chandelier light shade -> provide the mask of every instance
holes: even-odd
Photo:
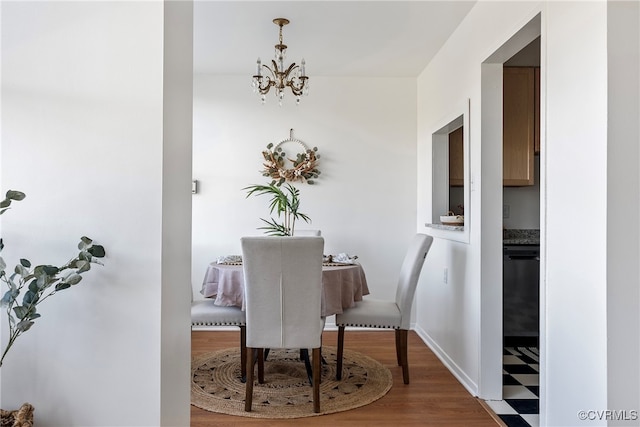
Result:
[[[260,97],[263,104],[266,102],[266,95],[273,88],[276,96],[280,105],[282,105],[282,99],[284,98],[285,90],[288,86],[296,99],[296,104],[299,104],[301,96],[308,94],[309,81],[305,68],[305,61],[303,58],[299,66],[294,63],[285,68],[284,60],[285,60],[287,46],[283,42],[283,37],[282,32],[283,26],[289,24],[289,20],[285,18],[277,18],[272,21],[279,27],[279,42],[275,46],[275,55],[271,62],[271,67],[261,63],[260,57],[257,60],[257,66],[256,73],[252,79],[252,86],[254,90]]]

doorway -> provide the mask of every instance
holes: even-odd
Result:
[[[503,69],[510,59],[541,36],[541,13],[535,16],[483,62],[481,70],[481,131],[482,145],[481,149],[482,177],[481,190],[482,206],[481,233],[483,237],[481,245],[481,317],[480,380],[479,395],[486,400],[503,400],[503,288],[503,218],[504,214],[503,173],[502,163],[503,155]],[[541,202],[544,198],[545,180],[544,173],[545,151],[541,148],[539,156],[539,223],[542,234],[544,227],[544,207]],[[539,355],[540,367],[544,368],[544,318],[541,317],[539,326],[541,346]],[[544,280],[541,275],[540,298],[541,312],[544,312]],[[540,393],[544,393],[544,379],[539,385]],[[541,88],[544,88],[544,74],[540,72],[541,76]],[[544,105],[544,90],[541,90],[541,105]],[[544,46],[542,42],[539,48],[544,59]],[[541,270],[544,271],[544,259],[540,261]],[[540,146],[544,148],[544,138],[541,138]],[[544,117],[544,110],[542,106],[540,117]],[[544,60],[539,66],[544,67]],[[542,122],[541,129],[545,128]]]
[[[540,210],[540,36],[503,63],[503,245],[503,342],[505,347],[538,347],[539,331],[539,269]]]
[[[539,36],[503,64],[503,265],[503,399],[493,409],[507,426],[539,426],[539,346],[540,232],[540,113],[540,84],[540,38]]]

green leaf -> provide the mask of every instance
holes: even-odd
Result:
[[[23,200],[26,196],[25,193],[20,192],[20,191],[9,190],[6,194],[7,199],[9,199],[19,201]]]
[[[19,331],[24,332],[28,331],[34,323],[33,321],[29,320],[25,320],[20,322],[16,325],[16,327]]]
[[[41,289],[38,286],[38,281],[36,280],[31,280],[28,287],[29,291],[36,293]]]
[[[28,315],[29,311],[26,307],[22,306],[17,306],[13,308],[13,309],[18,319],[22,320],[23,319]]]
[[[55,291],[58,291],[66,289],[72,286],[68,283],[62,282],[58,284],[57,284],[55,288]]]
[[[78,249],[83,250],[89,247],[92,243],[92,239],[89,238],[85,236],[82,236],[81,239],[80,243],[78,245]]]
[[[38,289],[44,289],[48,286],[49,282],[49,276],[45,274],[42,274],[37,277],[37,285]]]
[[[0,208],[4,208],[3,211],[6,210],[6,209],[9,205],[10,207],[11,201],[10,199],[4,199],[4,200],[0,202]]]
[[[43,268],[44,273],[50,276],[54,276],[59,273],[59,268],[54,266],[48,265],[44,265],[46,266],[42,266]]]
[[[6,267],[6,264],[2,257],[0,257],[0,271],[4,271]]]
[[[29,272],[23,265],[19,264],[15,266],[15,273],[23,277],[29,275]]]
[[[20,259],[20,264],[27,268],[30,268],[31,266],[31,264],[29,260],[24,259]]]
[[[264,234],[275,236],[285,236],[289,235],[289,233],[285,226],[276,222],[272,217],[270,221],[260,218],[268,226],[260,227],[257,229],[266,230]]]
[[[76,273],[73,273],[67,277],[65,281],[67,283],[71,285],[74,285],[78,283],[82,280],[82,276],[81,275]]]
[[[9,291],[6,291],[1,301],[1,303],[3,306],[7,304],[10,304],[13,300],[14,299],[13,294],[11,290],[7,290]]]
[[[102,245],[94,245],[89,248],[88,247],[88,252],[93,256],[99,258],[103,258],[106,254],[104,248]]]
[[[269,143],[267,146],[267,149],[271,149],[273,147],[273,143]]]
[[[87,271],[90,270],[90,262],[84,261],[85,260],[80,260],[75,263],[75,267],[79,270],[77,270],[78,273],[82,273]]]
[[[30,290],[28,290],[24,295],[22,304],[26,306],[27,305],[31,305],[35,304],[38,300],[38,295]]]

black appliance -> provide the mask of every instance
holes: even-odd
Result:
[[[540,254],[539,245],[505,245],[503,261],[503,328],[504,346],[539,346],[539,274],[540,270],[539,261]]]

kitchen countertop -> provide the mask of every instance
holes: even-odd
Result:
[[[455,231],[464,231],[464,226],[452,226],[440,224],[432,224],[428,223],[424,226],[436,229],[446,230]]]
[[[540,229],[503,229],[503,245],[539,245],[540,239]]]

